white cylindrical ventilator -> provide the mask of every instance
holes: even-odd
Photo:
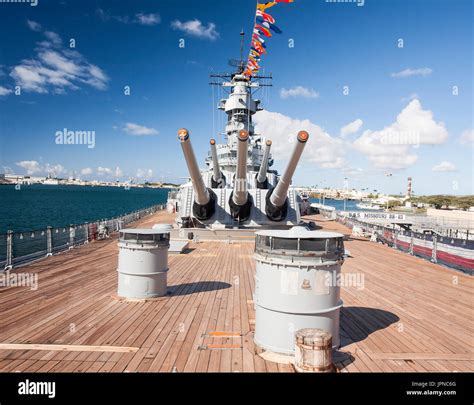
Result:
[[[178,138],[181,144],[183,152],[192,182],[194,190],[194,198],[196,203],[200,205],[204,205],[208,204],[210,200],[210,196],[208,191],[205,185],[200,172],[191,143],[188,130],[183,128],[178,131]]]
[[[304,227],[298,226],[288,230],[269,230],[256,232],[256,249],[255,253],[256,265],[255,303],[256,307],[255,342],[263,350],[284,354],[294,354],[295,346],[295,334],[298,330],[307,328],[318,329],[329,332],[332,336],[333,349],[339,347],[339,327],[340,309],[343,304],[340,298],[340,274],[344,251],[343,235],[331,232],[311,231]]]
[[[267,140],[265,149],[260,168],[257,177],[257,185],[267,183],[267,177],[268,165],[270,153],[272,142],[271,140]]]
[[[248,142],[249,136],[248,131],[244,130],[240,130],[238,134],[237,141],[237,161],[236,174],[234,182],[234,187],[232,197],[234,204],[238,206],[242,206],[246,204],[248,200],[247,183],[247,164],[248,146]]]
[[[284,173],[279,180],[277,185],[273,191],[270,198],[270,202],[276,207],[281,207],[286,200],[289,187],[291,183],[292,178],[301,156],[309,136],[308,132],[304,131],[300,131],[297,136],[297,141],[294,148],[291,156]]]
[[[168,253],[170,238],[170,229],[166,228],[159,229],[121,229],[119,238],[118,283],[118,296],[133,299],[141,299],[157,297],[166,295],[167,291]]]

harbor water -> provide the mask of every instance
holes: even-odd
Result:
[[[328,198],[324,199],[324,205],[328,206],[335,207],[337,211],[343,211],[344,209],[344,200],[339,200],[327,199]],[[346,199],[345,204],[346,211],[362,211],[361,209],[357,207],[357,204],[361,203],[359,202],[361,201],[351,200],[347,200]],[[310,201],[312,203],[322,203],[322,201],[318,198],[311,198]]]
[[[0,234],[4,234],[9,230],[16,232],[43,229],[48,226],[59,227],[110,218],[118,216],[158,204],[166,204],[168,189],[137,188],[133,187],[126,189],[122,187],[63,186],[49,185],[22,185],[18,191],[14,186],[0,186]]]

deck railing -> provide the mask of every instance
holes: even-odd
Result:
[[[0,270],[21,266],[31,262],[81,245],[86,244],[107,234],[109,235],[142,218],[158,211],[165,209],[166,205],[160,204],[126,214],[122,216],[85,223],[77,225],[72,225],[61,227],[47,227],[43,229],[24,232],[17,232],[9,231],[5,234],[0,234]]]
[[[431,232],[425,233],[385,226],[348,217],[338,212],[336,221],[341,223],[351,229],[358,228],[356,233],[369,237],[374,241],[383,243],[393,248],[418,257],[462,271],[470,275],[474,275],[474,240],[468,238],[469,234],[464,238],[458,238]]]

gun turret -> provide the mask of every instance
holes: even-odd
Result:
[[[237,160],[236,175],[234,181],[234,187],[229,200],[230,211],[234,219],[236,219],[242,222],[248,219],[250,215],[251,203],[247,188],[247,166],[248,144],[249,135],[247,130],[242,130],[238,132],[237,143],[238,143],[237,150]]]
[[[275,221],[280,221],[285,219],[288,208],[287,194],[295,170],[305,146],[307,141],[309,138],[309,134],[305,131],[300,131],[297,136],[297,141],[284,173],[279,180],[279,181],[275,188],[271,189],[267,194],[266,201],[266,214],[269,219]]]
[[[222,188],[225,186],[226,182],[225,176],[223,174],[220,169],[219,163],[218,160],[216,147],[216,143],[214,139],[211,139],[210,142],[211,148],[211,152],[213,167],[213,173],[211,178],[212,188]]]
[[[183,128],[178,131],[178,138],[180,141],[183,152],[192,182],[194,190],[193,215],[200,220],[208,220],[214,214],[216,197],[212,191],[206,187],[202,178],[189,137],[189,133],[187,129]]]
[[[266,146],[262,160],[262,161],[258,174],[256,178],[256,185],[258,189],[267,189],[268,187],[268,181],[267,177],[268,165],[269,158],[272,142],[271,140],[267,140],[266,142]]]

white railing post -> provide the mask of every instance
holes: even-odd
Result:
[[[437,263],[437,236],[436,234],[432,234],[432,244],[433,242],[432,256],[431,261],[435,263]]]
[[[75,242],[75,227],[74,225],[70,225],[69,230],[69,249],[70,249],[74,248]]]
[[[47,245],[47,256],[51,256],[52,254],[52,227],[50,226],[48,226],[46,231]]]
[[[7,270],[12,268],[13,266],[13,231],[9,230],[8,232],[7,230],[7,237],[6,241],[7,245],[6,256],[6,260],[5,269]]]
[[[85,229],[85,240],[84,244],[88,244],[89,242],[89,225],[87,221],[84,225]]]

